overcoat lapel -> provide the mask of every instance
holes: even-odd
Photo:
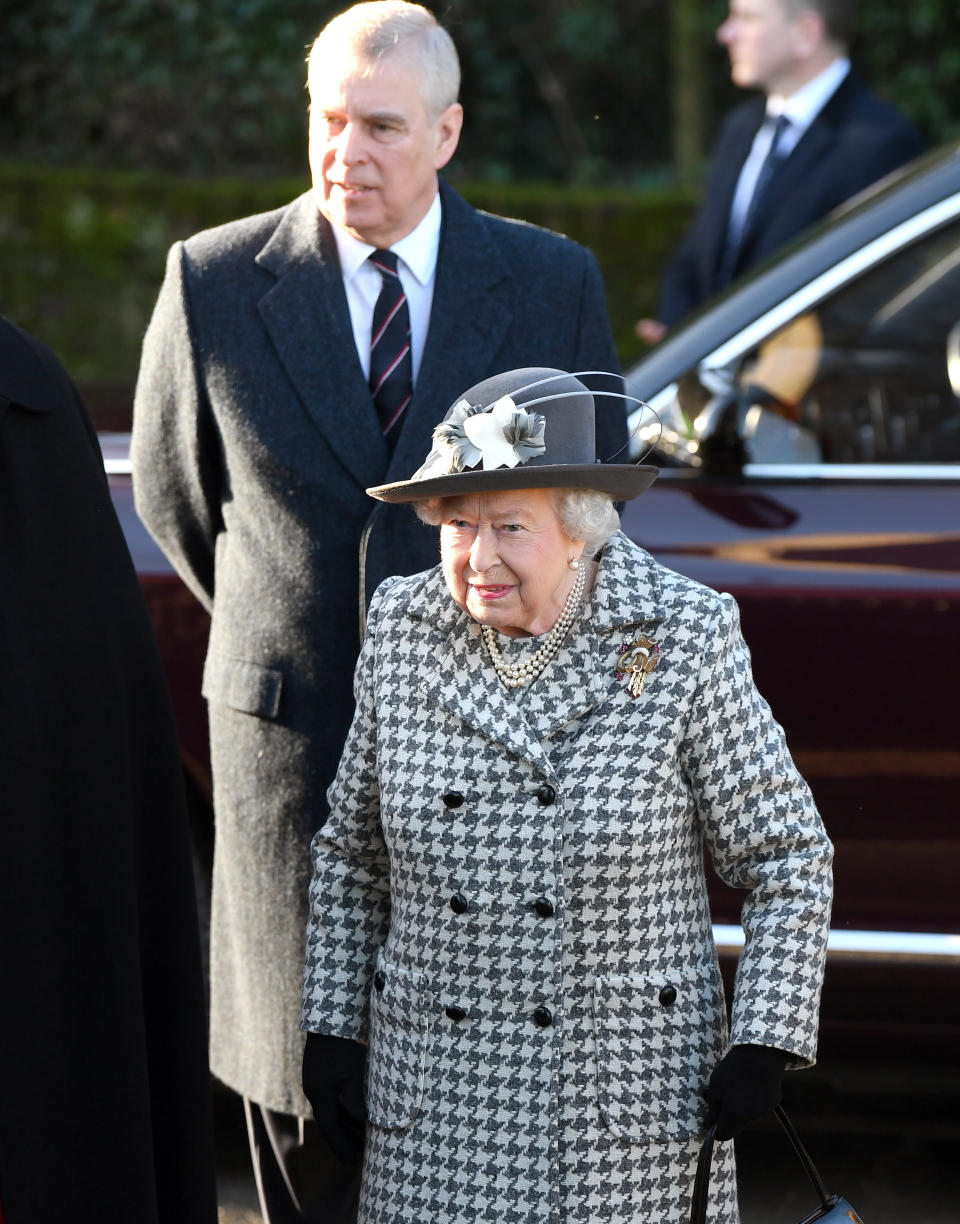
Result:
[[[578,619],[565,642],[546,671],[521,699],[521,708],[537,740],[542,741],[564,726],[586,715],[612,695],[602,668],[602,653],[595,629],[589,621]]]
[[[334,240],[328,223],[321,217],[310,192],[295,200],[272,236],[257,256],[257,263],[278,279],[257,305],[277,353],[307,411],[331,445],[331,449],[363,488],[385,478],[387,451],[358,358]]]
[[[774,219],[791,214],[790,201],[798,191],[802,193],[803,186],[816,166],[828,156],[836,140],[836,133],[832,127],[815,120],[803,135],[794,150],[774,167],[763,196],[763,205],[755,210],[752,223],[744,234],[738,252],[738,266],[742,266],[746,257],[759,240],[762,232]]]
[[[790,154],[775,166],[764,194],[763,207],[755,211],[753,223],[742,239],[739,255],[740,261],[758,240],[764,219],[790,217],[793,212],[789,202],[795,197],[802,198],[805,185],[816,172],[823,173],[823,163],[833,152],[845,124],[848,110],[857,93],[862,87],[852,73],[848,74],[833,95],[803,134]]]
[[[619,533],[607,544],[585,615],[576,622],[574,630],[543,678],[546,684],[532,686],[526,701],[526,715],[538,739],[543,739],[606,702],[616,699],[624,684],[616,679],[618,647],[644,633],[654,638],[663,616],[657,567],[652,558]]]
[[[714,178],[710,185],[710,196],[708,217],[710,226],[706,248],[709,252],[711,278],[719,267],[725,249],[731,209],[736,186],[742,169],[764,117],[764,104],[762,99],[758,99],[753,107],[745,111],[722,154],[717,164]]]
[[[544,751],[519,708],[499,682],[483,646],[478,624],[453,603],[438,567],[424,575],[424,582],[407,605],[406,616],[432,625],[435,647],[429,657],[426,634],[424,664],[417,692],[424,701],[454,716],[476,732],[514,754],[528,760],[549,776],[552,771]]]
[[[513,277],[497,249],[489,240],[483,220],[458,194],[441,181],[442,226],[428,336],[414,391],[387,474],[387,480],[406,479],[420,466],[430,449],[432,430],[442,418],[456,396],[489,375],[494,357],[513,323]]]

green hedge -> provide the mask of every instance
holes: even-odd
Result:
[[[136,376],[141,339],[161,280],[166,252],[173,241],[230,219],[277,207],[305,189],[305,180],[248,181],[236,179],[193,181],[169,175],[75,171],[9,164],[0,166],[0,312],[50,345],[86,392],[110,387],[128,397]],[[612,325],[622,361],[630,361],[641,347],[633,334],[633,319],[654,309],[658,271],[689,220],[692,201],[689,195],[665,191],[643,193],[566,188],[539,184],[457,184],[467,200],[479,207],[562,231],[593,249],[605,274]]]

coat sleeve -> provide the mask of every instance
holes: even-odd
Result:
[[[599,267],[593,253],[584,250],[585,263],[583,275],[577,338],[577,350],[570,372],[599,371],[617,375],[600,390],[623,391],[623,381],[619,376],[620,366],[611,330],[604,287]],[[595,400],[595,418],[597,457],[605,461],[624,449],[627,440],[626,419],[627,411],[624,401],[612,396],[597,396]],[[599,380],[587,380],[590,386],[599,388]],[[627,462],[626,456],[621,454],[618,462]]]
[[[748,891],[741,913],[746,940],[738,967],[734,991],[731,1043],[775,1046],[793,1055],[792,1066],[806,1066],[815,1061],[820,997],[832,898],[832,850],[810,792],[791,759],[782,730],[753,683],[749,654],[741,633],[736,603],[725,595],[705,639],[717,645],[702,663],[697,695],[682,747],[685,768],[695,796],[706,840],[715,868],[726,883]]]
[[[183,243],[176,243],[169,253],[164,281],[144,341],[135,397],[131,453],[136,511],[182,578],[209,612],[214,599],[214,551],[217,536],[222,527],[221,512],[223,482],[220,444],[209,401],[199,372],[193,321],[190,314],[188,259]]]
[[[354,686],[356,709],[334,781],[328,791],[329,817],[312,841],[313,874],[310,887],[301,1017],[301,1029],[366,1041],[368,1022],[368,999],[378,950],[386,938],[390,919],[390,867],[380,822],[375,676],[377,665],[377,631],[385,594],[398,578],[389,578],[379,586],[370,605],[365,641],[356,667]]]
[[[657,318],[670,328],[681,321],[704,300],[704,293],[701,285],[699,248],[702,231],[706,224],[705,209],[702,205],[690,229],[668,262],[662,278]]]

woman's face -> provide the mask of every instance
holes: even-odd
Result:
[[[545,633],[556,623],[576,576],[568,561],[581,556],[585,543],[566,536],[556,511],[551,490],[535,489],[444,498],[441,503],[440,536],[442,569],[453,600],[479,622],[495,628],[509,636]]]

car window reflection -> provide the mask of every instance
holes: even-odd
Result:
[[[870,269],[825,299],[813,310],[797,316],[728,369],[713,369],[705,362],[678,380],[672,397],[658,407],[662,428],[655,458],[666,465],[738,470],[745,463],[775,464],[950,463],[960,459],[960,223],[954,221]]]

